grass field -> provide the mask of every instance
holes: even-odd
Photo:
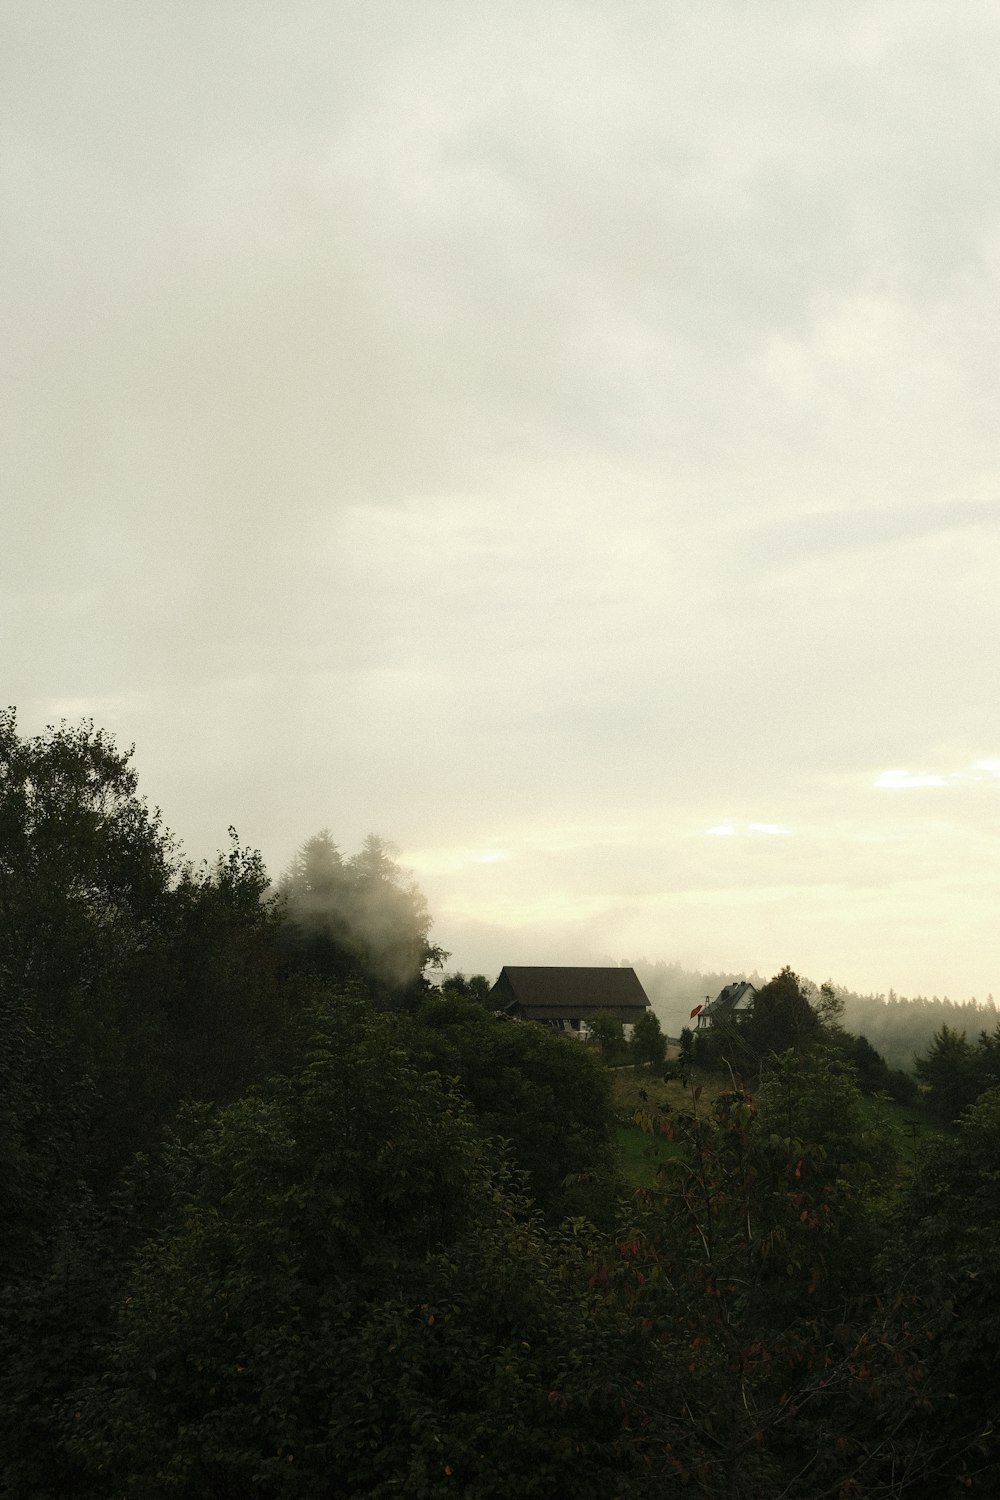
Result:
[[[874,1121],[896,1130],[899,1137],[904,1164],[911,1165],[918,1155],[921,1145],[935,1139],[939,1139],[953,1133],[953,1129],[932,1118],[920,1104],[903,1105],[887,1099],[869,1098],[865,1101]]]
[[[637,1126],[620,1125],[616,1131],[616,1141],[622,1173],[626,1181],[636,1187],[650,1187],[655,1185],[658,1170],[673,1148],[661,1137],[649,1135]]]
[[[636,1109],[657,1118],[665,1105],[672,1111],[691,1108],[708,1109],[718,1093],[730,1086],[732,1081],[719,1075],[704,1074],[694,1069],[686,1087],[676,1080],[665,1081],[649,1068],[619,1068],[612,1072],[612,1097],[619,1123],[616,1138],[623,1174],[635,1187],[654,1186],[658,1168],[672,1154],[673,1146],[659,1134],[650,1134],[631,1122]],[[886,1099],[870,1098],[865,1101],[874,1124],[896,1133],[900,1144],[904,1173],[917,1157],[922,1143],[949,1132],[930,1118],[920,1105],[902,1105]],[[693,1090],[700,1086],[701,1090],[697,1103],[693,1099]]]
[[[631,1121],[637,1108],[656,1117],[662,1112],[659,1106],[668,1105],[671,1111],[692,1107],[692,1089],[701,1082],[702,1088],[698,1106],[706,1107],[724,1085],[720,1079],[693,1076],[687,1088],[678,1081],[666,1082],[649,1068],[620,1068],[612,1072],[612,1096],[619,1124],[615,1134],[624,1178],[638,1188],[655,1185],[657,1170],[676,1148],[659,1134],[649,1134]]]
[[[663,1081],[661,1075],[647,1067],[629,1068],[612,1070],[612,1097],[614,1106],[619,1115],[630,1116],[638,1106],[648,1111],[659,1103],[669,1103],[671,1109],[690,1108],[692,1104],[692,1089],[699,1085],[703,1088],[699,1103],[707,1106],[722,1089],[728,1086],[728,1081],[719,1076],[700,1073],[696,1068],[691,1071],[689,1086],[684,1086],[677,1080]]]

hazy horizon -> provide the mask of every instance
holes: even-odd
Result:
[[[350,854],[371,830],[393,839],[425,894],[452,968],[658,958],[696,969],[772,974],[783,966],[857,990],[983,997],[1000,987],[996,891],[1000,782],[997,603],[1000,208],[993,171],[1000,144],[1000,11],[929,4],[560,3],[482,11],[450,1],[190,7],[170,0],[152,9],[15,0],[0,21],[2,424],[7,499],[0,569],[2,700],[17,705],[22,732],[87,715],[135,748],[142,789],[197,860],[223,846],[231,823],[278,877],[304,839],[324,826]]]

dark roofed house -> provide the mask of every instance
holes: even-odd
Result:
[[[722,989],[716,998],[700,1007],[697,1017],[697,1025],[699,1029],[717,1025],[728,1019],[737,1011],[744,1011],[750,1007],[756,994],[756,987],[748,981],[733,981]]]
[[[533,966],[504,966],[488,997],[495,1009],[513,1018],[538,1021],[555,1029],[581,1034],[586,1031],[588,1020],[600,1011],[609,1011],[627,1026],[634,1025],[650,1003],[633,968]]]

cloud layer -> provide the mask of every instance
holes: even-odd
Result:
[[[401,843],[437,914],[436,936],[465,968],[631,953],[763,971],[784,964],[863,987],[982,994],[997,985],[998,944],[989,896],[997,864],[997,398],[1000,217],[990,168],[1000,148],[1000,17],[939,4],[689,5],[419,6],[306,3],[128,10],[41,3],[11,7],[1,25],[3,436],[9,498],[0,568],[3,680],[27,727],[88,712],[136,746],[146,786],[195,855],[213,850],[231,820],[279,869],[304,836],[327,824],[348,848],[374,827]]]

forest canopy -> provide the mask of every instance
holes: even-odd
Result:
[[[326,830],[309,839],[277,883],[234,833],[216,861],[192,867],[140,793],[131,755],[89,722],[22,738],[12,709],[0,715],[0,1370],[0,1495],[5,1500],[243,1497],[442,1496],[650,1500],[674,1493],[740,1499],[994,1495],[999,1485],[995,1234],[1000,1131],[995,1035],[971,1043],[944,1027],[920,1067],[927,1106],[959,1124],[913,1144],[885,1090],[893,1073],[872,1044],[846,1030],[842,1010],[787,968],[761,987],[761,1005],[702,1049],[681,1082],[652,1022],[625,1053],[610,1032],[600,1048],[491,1013],[482,975],[432,988],[426,971],[441,962],[425,901],[380,837],[345,856]],[[626,1171],[623,1142],[648,1153],[641,1178]]]

